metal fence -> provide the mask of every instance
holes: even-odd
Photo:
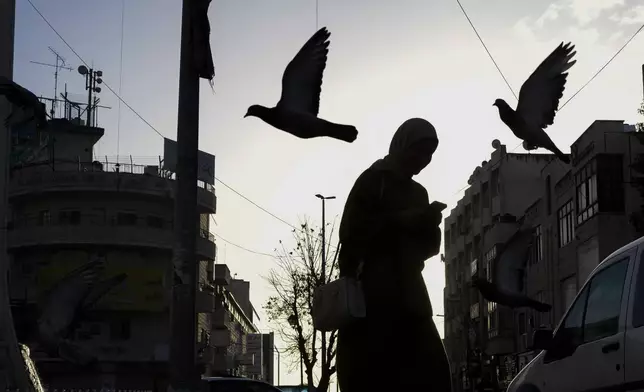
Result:
[[[171,180],[176,180],[176,173],[163,169],[163,158],[159,156],[158,159],[147,157],[141,157],[139,162],[135,163],[135,158],[131,156],[125,158],[105,156],[104,159],[98,159],[89,162],[81,160],[80,157],[74,160],[64,159],[51,159],[28,164],[16,165],[12,168],[12,173],[17,174],[21,169],[25,169],[39,167],[48,167],[51,171],[60,172],[100,172],[123,173],[141,175],[152,175]],[[215,194],[215,187],[211,184],[205,182],[201,180],[197,180],[197,185],[201,188]],[[141,161],[148,161],[147,165]]]

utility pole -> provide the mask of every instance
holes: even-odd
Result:
[[[15,389],[29,391],[33,389],[17,339],[10,304],[8,288],[8,272],[9,260],[7,252],[6,236],[7,196],[9,165],[9,157],[11,148],[10,127],[6,126],[4,120],[10,113],[12,109],[10,104],[4,97],[0,97],[0,390]],[[0,0],[0,74],[12,80],[13,74],[14,43],[15,21],[15,0]]]
[[[195,362],[196,328],[196,317],[195,306],[197,271],[196,243],[198,215],[197,204],[198,143],[199,125],[199,75],[192,45],[192,13],[196,4],[194,0],[182,0],[182,10],[179,93],[178,106],[176,187],[174,205],[174,220],[175,240],[173,252],[174,283],[172,288],[170,362],[170,391],[188,390],[197,391],[200,378]]]
[[[321,278],[322,284],[326,284],[326,250],[325,209],[325,204],[326,200],[331,200],[337,198],[334,196],[330,196],[326,197],[320,194],[314,195],[321,200],[322,204],[322,228],[321,232],[322,238],[322,250],[321,254],[322,258],[321,263]],[[322,369],[326,369],[327,361],[326,355],[327,347],[326,337],[326,333],[322,331],[321,335],[322,341],[322,359],[321,361]]]

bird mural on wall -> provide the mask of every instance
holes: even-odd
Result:
[[[93,306],[110,291],[123,282],[127,277],[124,273],[101,281],[105,266],[105,258],[95,256],[92,260],[69,273],[44,294],[37,325],[37,340],[50,355],[56,356],[78,365],[87,365],[97,360],[92,353],[70,340],[76,327],[82,319],[84,312]]]
[[[526,307],[534,309],[540,312],[546,312],[551,309],[551,305],[537,301],[523,294],[524,286],[524,272],[529,259],[534,237],[534,232],[532,228],[517,230],[507,242],[499,247],[497,255],[492,263],[491,281],[477,277],[473,277],[472,286],[478,289],[482,296],[488,301],[512,308],[521,308]]]
[[[250,116],[260,118],[269,125],[303,139],[318,137],[330,137],[351,143],[357,138],[358,130],[353,126],[333,123],[322,119],[318,117],[322,80],[327,58],[330,33],[324,26],[314,34],[304,45],[286,68],[282,80],[282,91],[280,100],[275,107],[269,108],[259,105],[251,105],[244,117]]]
[[[553,124],[555,115],[558,109],[560,99],[563,95],[569,69],[575,64],[577,60],[571,61],[575,54],[574,47],[571,43],[565,44],[561,43],[536,69],[524,83],[521,88],[516,111],[511,108],[504,99],[496,99],[493,105],[497,107],[501,119],[519,139],[524,141],[523,145],[526,150],[533,150],[537,148],[543,148],[553,152],[563,163],[570,163],[570,158],[559,149],[544,130],[549,126]]]
[[[5,125],[17,126],[25,124],[35,119],[38,128],[44,128],[47,124],[47,116],[45,104],[41,102],[35,94],[11,80],[3,76],[0,76],[0,96],[4,96],[14,106],[20,108],[23,112],[23,118],[14,119],[16,113],[12,112],[5,120]]]

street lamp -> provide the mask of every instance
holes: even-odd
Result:
[[[326,197],[320,194],[314,195],[321,200],[322,204],[322,245],[321,278],[322,284],[326,284],[326,251],[325,212],[325,204],[326,200],[331,200],[337,198],[334,196],[330,196]],[[321,335],[322,340],[322,344],[323,350],[326,348],[326,335],[323,331]],[[325,368],[326,364],[326,356],[323,351],[322,359],[322,368]]]
[[[303,354],[300,350],[299,343],[299,333],[298,335],[298,350],[300,358],[300,385],[304,385],[303,380],[304,379],[303,374]],[[298,325],[298,321],[297,317],[294,313],[293,315],[289,316],[287,320],[290,325],[295,329],[297,329]]]

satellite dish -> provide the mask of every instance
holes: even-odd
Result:
[[[498,149],[501,145],[500,141],[498,139],[494,139],[492,142],[492,146],[494,149]]]
[[[482,161],[481,166],[484,167],[487,163],[487,161]]]
[[[103,82],[102,77],[101,79],[100,77],[96,79],[96,83],[98,84],[102,84]]]
[[[78,70],[79,74],[84,75],[85,75],[89,72],[86,66],[84,65],[82,65],[78,67]]]
[[[467,185],[472,185],[473,181],[472,177],[470,177],[467,182],[469,184]]]
[[[97,70],[99,71],[96,71],[96,76],[101,77],[102,77],[103,73],[101,70]]]

